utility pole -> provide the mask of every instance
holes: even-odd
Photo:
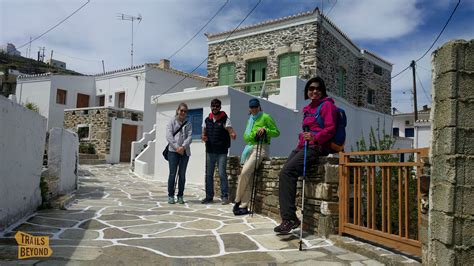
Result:
[[[416,83],[416,77],[415,66],[416,64],[414,60],[413,59],[410,65],[412,69],[413,83],[413,91],[414,109],[414,115],[415,123],[418,119],[417,104],[417,100]]]
[[[104,60],[102,60],[102,66],[104,75],[105,73],[105,69]]]
[[[131,28],[132,30],[131,35],[132,33],[131,40],[131,65],[133,68],[133,40],[134,30],[133,25],[135,20],[138,20],[138,23],[140,23],[142,19],[142,17],[139,13],[138,17],[136,17],[128,15],[121,13],[122,14],[118,14],[117,18],[120,20],[124,20],[131,21]]]
[[[49,65],[49,71],[47,72],[51,72],[51,68],[53,55],[53,50],[51,50],[50,58]]]

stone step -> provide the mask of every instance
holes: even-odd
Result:
[[[79,157],[80,161],[82,159],[99,159],[99,156],[97,154],[93,154],[79,153]]]
[[[90,165],[105,164],[107,163],[105,159],[79,159],[79,164],[82,165]]]

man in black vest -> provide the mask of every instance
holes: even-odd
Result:
[[[228,181],[226,172],[227,156],[231,141],[230,139],[236,139],[236,135],[231,125],[230,119],[224,111],[220,111],[221,107],[221,102],[218,98],[211,101],[211,112],[208,117],[204,120],[202,127],[202,139],[206,145],[206,181],[205,179],[206,197],[200,202],[203,204],[212,203],[214,195],[214,186],[213,179],[215,166],[217,162],[220,179],[222,204],[229,204],[230,202],[228,198]]]

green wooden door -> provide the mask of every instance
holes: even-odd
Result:
[[[227,63],[225,64],[221,64],[219,67],[219,85],[230,85],[234,84],[235,76],[235,64],[233,63]]]
[[[299,53],[290,53],[282,55],[281,54],[279,61],[279,73],[280,77],[293,76],[299,76]]]
[[[266,78],[266,72],[267,64],[266,60],[261,60],[257,61],[254,61],[248,62],[247,73],[247,81],[245,82],[255,82],[264,81]],[[251,85],[246,88],[246,92],[251,92],[260,91],[262,87],[263,83],[258,85]]]

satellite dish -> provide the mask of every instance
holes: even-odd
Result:
[[[139,22],[137,23],[140,23],[142,19],[141,13],[140,15],[139,13],[137,19]]]

